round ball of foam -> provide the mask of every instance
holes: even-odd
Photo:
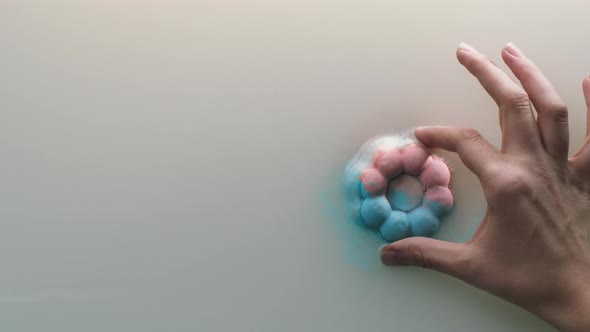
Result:
[[[446,163],[440,159],[429,156],[425,164],[424,169],[420,177],[422,183],[425,187],[444,186],[448,186],[450,182],[450,171]]]
[[[383,175],[375,168],[369,168],[362,171],[360,178],[361,182],[361,194],[365,197],[373,197],[378,196],[384,194],[387,188],[387,181]]]
[[[436,216],[440,217],[445,215],[449,213],[452,209],[454,203],[454,199],[453,195],[448,187],[438,186],[428,188],[424,197],[424,206],[434,213]]]
[[[411,231],[414,236],[424,236],[429,237],[433,235],[438,231],[439,227],[439,222],[438,218],[433,215],[429,210],[422,208],[418,208],[408,213],[408,220],[410,225]]]
[[[401,152],[398,150],[390,150],[388,151],[379,151],[374,161],[374,166],[386,177],[390,179],[395,177],[402,173],[403,169]]]
[[[406,213],[398,211],[393,211],[381,227],[380,229],[380,233],[385,240],[389,242],[394,242],[409,236],[409,228],[408,217]]]
[[[423,147],[416,145],[410,145],[403,150],[402,153],[403,167],[405,172],[412,175],[417,175],[421,173],[423,167],[425,162],[429,155],[429,154]]]
[[[383,196],[367,198],[362,202],[360,209],[362,221],[368,226],[372,228],[377,228],[381,226],[389,216],[392,212],[391,207],[387,199]]]

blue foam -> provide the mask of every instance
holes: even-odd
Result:
[[[343,176],[343,188],[344,196],[347,202],[346,207],[348,214],[357,225],[365,225],[362,219],[360,214],[361,202],[362,202],[360,193],[362,184],[360,179],[361,171],[359,165],[349,164]]]
[[[436,217],[440,218],[448,214],[449,214],[452,209],[452,207],[442,205],[441,203],[437,202],[435,202],[425,199],[424,204]]]
[[[338,178],[339,173],[335,169],[326,175],[328,185],[323,190],[319,192],[318,203],[324,215],[331,223],[331,229],[336,231],[342,241],[338,241],[343,254],[342,258],[349,264],[363,271],[373,271],[382,267],[380,260],[376,258],[376,253],[380,245],[385,242],[380,235],[361,221],[360,216],[360,204],[361,200],[358,196],[352,200],[346,191],[342,186],[338,187],[334,185],[341,183]],[[352,217],[353,222],[349,219]],[[344,213],[348,210],[349,213]]]
[[[368,190],[367,186],[373,185],[373,183],[369,183],[366,185],[362,183],[359,185],[361,196],[365,198],[369,198],[374,196],[372,192],[369,190]]]
[[[381,226],[380,231],[381,234],[384,239],[389,242],[393,242],[404,238],[409,236],[409,224],[408,217],[407,213],[399,211],[392,211],[385,223]]]
[[[422,236],[431,237],[438,231],[440,222],[437,217],[436,217],[427,209],[420,207],[408,213],[407,215],[411,230],[412,234],[415,236]]]
[[[361,216],[364,223],[368,226],[372,228],[377,228],[381,226],[389,216],[392,212],[392,210],[388,200],[383,196],[378,196],[364,199],[361,205]]]
[[[357,166],[353,165],[349,165],[345,171],[343,180],[344,188],[343,188],[347,198],[354,197],[358,197],[360,193],[361,187],[361,179],[360,181],[361,169]]]

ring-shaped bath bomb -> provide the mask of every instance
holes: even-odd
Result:
[[[454,203],[454,198],[450,189],[451,175],[448,165],[440,158],[432,154],[412,137],[388,136],[372,140],[365,144],[346,168],[344,180],[348,209],[354,220],[363,225],[377,230],[386,241],[391,242],[412,236],[432,236],[438,231],[441,218],[450,212]]]

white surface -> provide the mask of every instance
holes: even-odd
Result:
[[[508,41],[514,41],[541,66],[571,106],[572,146],[582,139],[584,118],[579,82],[589,69],[590,46],[585,33],[590,30],[586,1],[298,1],[259,1],[3,0],[0,4],[0,156],[0,264],[0,325],[4,331],[467,331],[551,331],[549,327],[522,310],[453,279],[421,269],[358,268],[343,256],[343,241],[321,200],[333,187],[337,174],[361,143],[374,135],[424,124],[452,124],[475,127],[497,144],[499,139],[496,108],[476,82],[457,63],[453,55],[460,40],[468,41],[500,63],[499,50]],[[439,238],[460,240],[469,238],[485,208],[478,182],[454,159],[458,208],[444,224]]]

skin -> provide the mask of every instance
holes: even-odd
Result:
[[[590,331],[590,223],[590,78],[586,77],[582,84],[588,112],[586,137],[581,149],[572,157],[568,159],[569,136],[567,107],[553,87],[533,62],[510,42],[502,51],[502,59],[521,83],[522,88],[486,57],[467,44],[462,42],[456,53],[459,62],[476,77],[498,106],[502,139],[501,149],[494,147],[474,129],[454,127],[424,127],[416,129],[416,137],[428,147],[439,148],[457,153],[466,166],[479,178],[487,201],[487,211],[472,239],[465,243],[454,243],[419,237],[404,239],[386,246],[380,256],[384,264],[397,266],[412,265],[436,270],[455,277],[524,308],[562,331]]]

